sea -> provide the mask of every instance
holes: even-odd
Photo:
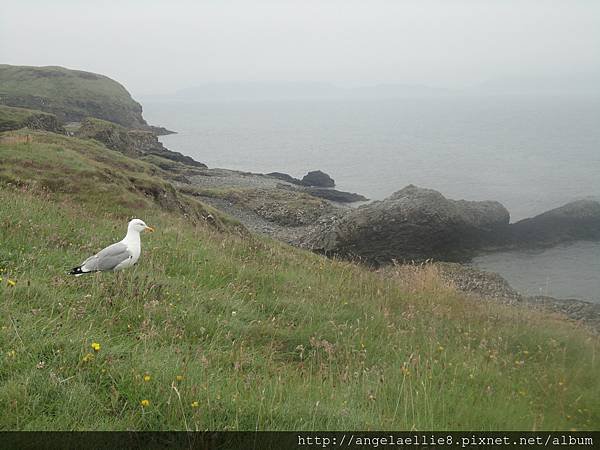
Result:
[[[149,122],[178,132],[159,138],[167,148],[186,154],[210,166],[262,173],[277,171],[300,177],[312,170],[323,170],[335,178],[337,189],[360,193],[374,200],[382,199],[409,184],[435,189],[452,199],[497,200],[509,210],[513,222],[582,198],[600,199],[600,96],[570,95],[497,95],[471,94],[364,100],[309,100],[181,102],[165,99],[144,101],[144,116]],[[499,273],[524,295],[547,295],[559,298],[574,298],[600,302],[600,242],[576,242],[544,250],[510,251],[476,257],[472,263],[475,267]]]

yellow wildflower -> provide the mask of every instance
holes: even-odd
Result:
[[[15,281],[11,279],[7,279],[7,283],[8,285],[13,287],[16,286],[16,281]]]
[[[142,399],[140,403],[142,407],[148,407],[150,405],[150,401],[146,399]]]
[[[144,375],[143,379],[145,382],[149,382],[151,380],[151,376],[147,374],[145,375]]]
[[[199,406],[199,402],[197,401],[195,401],[191,403],[191,407],[194,408],[198,408]]]
[[[94,341],[91,345],[91,347],[94,351],[98,352],[101,348],[101,345],[99,343],[95,342]]]

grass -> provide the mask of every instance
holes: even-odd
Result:
[[[0,430],[122,430],[126,429],[213,430],[331,430],[335,429],[488,430],[594,429],[600,421],[599,339],[579,326],[552,315],[465,298],[441,280],[433,266],[417,266],[401,271],[372,272],[351,263],[331,260],[225,226],[216,227],[144,196],[128,178],[133,176],[159,185],[164,183],[157,168],[86,141],[37,133],[32,143],[0,145],[0,278]],[[144,237],[141,262],[133,270],[74,278],[64,272],[107,244],[121,238],[130,215],[137,215],[158,230]],[[85,189],[93,175],[108,168],[114,171],[115,189],[98,193]],[[41,181],[60,170],[62,181],[56,185]]]
[[[234,226],[238,224],[210,208],[175,190],[168,180],[171,175],[153,163],[128,157],[116,151],[110,150],[97,141],[74,138],[47,132],[22,130],[4,133],[0,136],[0,182],[15,185],[31,185],[37,189],[53,192],[58,197],[96,205],[116,211],[121,219],[127,218],[130,211],[143,211],[154,206],[194,220],[205,220],[210,214],[219,226]],[[28,137],[24,142],[21,138]]]

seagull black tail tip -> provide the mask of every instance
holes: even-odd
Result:
[[[81,266],[71,269],[69,272],[66,272],[70,275],[80,275],[86,273],[82,271]]]

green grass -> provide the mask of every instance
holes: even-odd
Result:
[[[433,266],[373,272],[347,262],[334,261],[223,226],[218,228],[144,196],[128,178],[133,176],[159,185],[165,183],[157,169],[90,142],[38,133],[32,143],[0,145],[0,278],[0,429],[40,430],[203,429],[219,430],[344,429],[489,430],[592,429],[600,423],[599,340],[586,330],[560,318],[525,309],[467,299],[441,281]],[[129,216],[136,214],[158,230],[143,237],[143,254],[133,270],[74,278],[64,272],[107,244],[121,238]],[[81,188],[74,195],[68,192],[109,167],[117,188],[100,194]],[[63,180],[57,185],[40,181],[60,170]],[[102,346],[97,353],[90,346],[95,342]]]
[[[62,121],[79,121],[90,116],[115,122],[127,127],[145,127],[146,123],[142,117],[142,109],[121,84],[105,76],[92,73],[53,66],[42,67],[16,66],[1,64],[0,69],[0,102],[7,105],[41,110],[55,114]]]
[[[216,220],[218,226],[236,225],[237,223],[222,215],[212,208],[198,202],[190,197],[176,191],[168,181],[170,174],[151,162],[130,158],[116,151],[110,150],[97,141],[68,137],[48,132],[21,130],[2,134],[0,142],[0,183],[16,185],[31,185],[37,189],[52,192],[57,196],[74,201],[89,203],[113,210],[122,219],[130,216],[131,211],[143,211],[148,208],[158,206],[179,215],[183,215],[193,220],[205,220],[210,213]],[[26,143],[19,142],[19,138],[28,136],[31,141]]]

